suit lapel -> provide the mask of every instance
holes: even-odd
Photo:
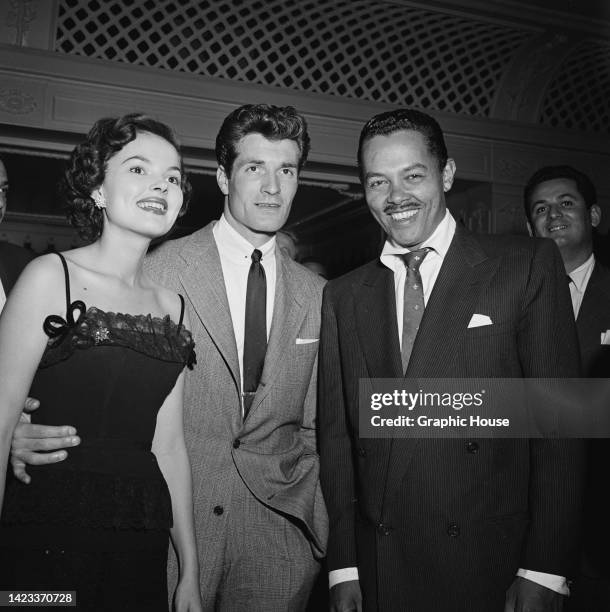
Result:
[[[229,367],[237,388],[241,389],[239,361],[236,344],[220,259],[210,224],[192,236],[192,240],[187,242],[181,253],[186,265],[180,273],[180,279],[199,319]]]
[[[365,359],[367,372],[370,378],[403,378],[396,312],[394,277],[393,272],[377,259],[365,268],[363,275],[352,287],[352,293],[358,339]],[[374,447],[378,473],[386,473],[393,440],[388,438],[376,438],[366,443]],[[378,478],[372,483],[369,493],[374,507],[381,508],[384,500],[386,479]],[[383,416],[390,417],[394,416],[389,409]]]
[[[367,268],[360,282],[353,285],[352,289],[354,300],[357,330],[370,378],[403,378],[396,314],[394,278],[393,272],[378,260]]]

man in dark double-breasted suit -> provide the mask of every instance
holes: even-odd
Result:
[[[577,341],[563,266],[552,241],[476,236],[458,226],[446,208],[444,193],[451,188],[456,164],[448,157],[441,129],[431,117],[417,111],[401,110],[380,114],[366,124],[360,138],[359,164],[367,205],[388,236],[380,258],[328,284],[324,294],[320,357],[319,415],[322,484],[330,519],[328,555],[332,610],[442,612],[560,611],[576,559],[583,460],[579,442],[541,439],[366,439],[359,436],[358,387],[361,378],[403,378],[433,378],[476,378],[567,377],[580,373]],[[421,294],[425,308],[405,365],[404,350],[416,306],[405,298],[405,283]],[[405,268],[402,254],[421,249],[422,261],[416,281]]]

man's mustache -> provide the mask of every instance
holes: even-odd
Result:
[[[399,204],[390,204],[383,209],[384,213],[389,214],[406,210],[410,208],[422,208],[424,205],[424,203],[416,198],[409,198],[409,200],[405,200]]]

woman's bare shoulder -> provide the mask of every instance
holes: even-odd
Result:
[[[66,307],[65,277],[63,267],[59,258],[56,254],[48,254],[37,257],[25,267],[10,294],[9,301],[18,312],[30,312],[35,315],[64,312]]]
[[[18,284],[27,284],[36,283],[43,287],[47,287],[52,286],[62,279],[63,286],[64,272],[60,259],[56,253],[50,253],[37,257],[29,262],[22,272],[19,279]]]

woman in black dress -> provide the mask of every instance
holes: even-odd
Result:
[[[176,139],[169,127],[141,114],[99,120],[73,153],[63,182],[70,219],[90,245],[57,254],[47,254],[30,263],[16,284],[0,318],[0,503],[3,507],[0,529],[0,590],[75,590],[78,610],[167,610],[166,558],[170,533],[180,561],[181,577],[175,595],[175,608],[181,612],[199,612],[201,608],[192,508],[191,475],[182,429],[182,397],[186,365],[194,365],[193,342],[184,317],[184,298],[151,282],[142,267],[151,240],[167,233],[186,206],[190,190]],[[74,423],[83,442],[63,462],[32,470],[33,480],[27,485],[10,478],[1,504],[11,436],[28,393],[41,401],[32,420],[44,424]]]

